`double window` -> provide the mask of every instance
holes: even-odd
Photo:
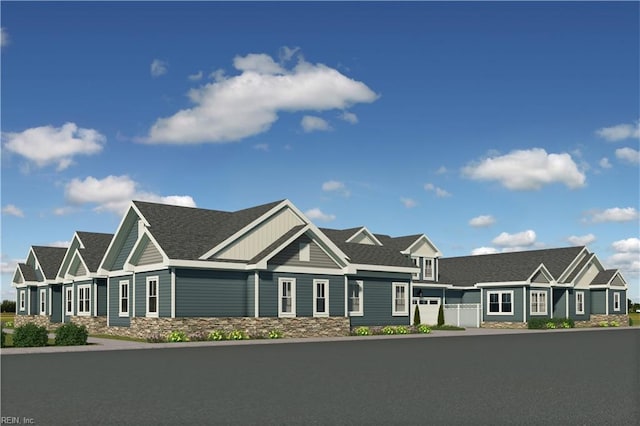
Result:
[[[544,291],[531,291],[530,296],[530,314],[545,315],[547,314],[547,293]]]
[[[329,298],[329,282],[326,280],[313,280],[313,295],[314,303],[313,316],[329,316],[329,308],[328,304]]]
[[[152,277],[147,277],[146,282],[146,311],[148,317],[158,317],[159,283],[159,278],[156,276]]]
[[[620,293],[618,292],[614,292],[613,295],[613,310],[616,311],[620,311],[621,302]]]
[[[46,289],[40,289],[40,315],[46,315],[46,293],[47,293]]]
[[[129,312],[129,280],[120,280],[119,283],[119,316],[128,316]]]
[[[90,285],[84,285],[82,286],[78,286],[78,315],[90,315]]]
[[[487,291],[487,298],[488,314],[493,315],[513,315],[513,290],[509,291]]]
[[[68,286],[65,290],[65,314],[68,315],[73,315],[73,288]]]
[[[25,298],[25,290],[21,290],[19,293],[19,307],[20,311],[24,311],[26,307]]]
[[[392,313],[395,316],[408,315],[409,304],[408,303],[408,283],[393,283],[392,288],[393,293],[392,306],[393,306]]]
[[[349,286],[349,314],[353,316],[363,316],[363,281],[356,281]]]
[[[279,308],[278,313],[280,317],[296,317],[296,280],[292,278],[279,278],[278,284],[279,294],[278,293],[279,301]]]
[[[585,312],[585,306],[584,297],[585,295],[584,291],[577,291],[575,295],[576,296],[575,300],[576,306],[576,314],[584,314]]]

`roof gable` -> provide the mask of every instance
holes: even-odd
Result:
[[[353,235],[346,240],[346,242],[364,244],[374,245],[381,246],[383,245],[378,238],[365,227],[363,226],[356,231]]]
[[[56,279],[57,274],[67,250],[67,248],[42,246],[32,246],[32,250],[39,266],[40,266],[45,279],[52,280]]]

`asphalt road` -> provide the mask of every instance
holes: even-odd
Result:
[[[238,424],[242,425],[289,424],[331,425],[347,424],[400,425],[493,425],[512,424],[535,425],[637,425],[640,418],[640,329],[579,332],[412,339],[366,340],[357,341],[93,352],[8,355],[1,356],[2,416],[18,417],[22,424],[55,425]]]

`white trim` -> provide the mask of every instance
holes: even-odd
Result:
[[[608,315],[609,315],[609,290],[607,289],[605,289],[606,308],[606,310],[605,314]]]
[[[74,316],[74,290],[73,285],[69,286],[63,287],[64,293],[64,316]],[[71,307],[71,310],[68,308]]]
[[[486,287],[503,287],[524,286],[528,286],[531,284],[527,281],[512,281],[508,282],[496,282],[480,283],[476,283],[475,286],[479,288]],[[544,284],[538,285],[540,284],[536,283],[536,286],[542,287],[546,287],[545,286]]]
[[[348,317],[349,316],[348,305],[348,280],[347,276],[344,276],[344,317]]]
[[[171,274],[171,318],[175,318],[176,312],[175,298],[176,292],[176,279],[175,268],[171,268],[170,270]]]
[[[409,287],[408,283],[398,282],[392,282],[392,296],[391,300],[392,308],[392,316],[409,316]],[[396,290],[403,287],[404,291],[404,306],[405,306],[404,310],[396,310]]]
[[[435,261],[434,263],[434,258],[427,257],[423,257],[422,260],[423,267],[422,270],[423,280],[427,281],[434,280],[435,272],[434,267]],[[431,265],[430,267],[431,271],[431,275],[427,275],[427,261],[430,261]]]
[[[259,317],[259,275],[258,271],[255,271],[254,274],[254,317],[257,318]]]
[[[146,305],[146,311],[145,313],[146,317],[159,317],[159,286],[160,288],[159,276],[150,276],[146,278],[146,295],[145,299]],[[150,294],[150,283],[155,281],[155,294],[152,296],[155,297],[155,312],[150,312],[149,303],[151,295]]]
[[[514,297],[514,290],[487,290],[485,293],[487,298],[486,311],[486,315],[491,316],[513,316],[515,311],[514,306],[515,302]],[[500,311],[496,312],[490,312],[490,296],[493,294],[499,294],[498,301]],[[510,294],[511,312],[502,312],[502,294]],[[522,312],[527,312],[524,308]],[[525,295],[526,298],[526,292]]]
[[[97,316],[97,303],[98,299],[97,294],[97,284],[98,283],[94,282],[93,287],[93,315],[96,316]]]
[[[128,317],[131,310],[131,288],[129,280],[118,280],[118,317]],[[122,307],[123,295],[122,286],[126,284],[127,297],[126,298],[127,306],[127,310],[123,312]]]
[[[356,280],[354,284],[358,286],[358,297],[359,309],[356,311],[349,310],[349,316],[363,316],[364,314],[364,282],[361,280]],[[350,300],[351,299],[350,292],[348,294]]]
[[[576,256],[563,272],[561,273],[557,279],[558,282],[564,282],[566,278],[578,265],[582,259],[581,255],[587,250],[585,246]],[[577,278],[578,274],[576,274]],[[585,263],[588,264],[588,262]]]
[[[299,245],[299,251],[298,255],[300,263],[301,262],[310,262],[311,260],[310,250],[311,248],[311,243],[309,242],[300,242]]]
[[[435,252],[434,257],[437,258],[442,256],[442,254],[438,248],[433,243],[425,234],[421,234],[410,246],[400,252],[403,254],[410,254],[412,249],[421,239],[425,239],[428,245],[429,245],[433,248]]]
[[[313,300],[313,317],[329,317],[329,290],[330,284],[329,280],[325,279],[313,279]],[[324,312],[317,312],[317,288],[320,283],[324,286]]]
[[[139,218],[138,223],[138,233],[136,241],[132,247],[132,248],[125,260],[123,264],[123,269],[131,271],[135,268],[139,273],[143,269],[131,263],[133,255],[139,248],[145,236],[149,239],[145,248],[150,244],[152,244],[160,254],[163,260],[149,265],[141,265],[142,267],[154,265],[157,270],[158,265],[165,265],[169,263],[169,259],[165,252],[148,230],[146,225]],[[142,228],[142,232],[140,232],[141,226]]]
[[[523,322],[527,323],[527,308],[526,297],[527,293],[526,289],[522,288],[523,294],[523,308],[522,306],[523,312]],[[512,304],[512,309],[515,314],[515,310],[513,305]]]
[[[91,316],[91,284],[84,284],[82,285],[77,285],[76,288],[77,293],[76,304],[76,316]],[[87,308],[85,303],[88,302],[89,304],[88,310],[84,308]]]
[[[567,318],[568,319],[570,317],[569,312],[569,289],[565,289],[565,318]]]
[[[42,288],[39,292],[39,301],[38,308],[39,306],[38,313],[40,315],[46,315],[47,302],[46,297],[47,293],[47,289]],[[43,299],[43,295],[44,293],[44,297]]]
[[[130,291],[131,297],[131,304],[130,306],[131,316],[134,317],[136,316],[136,311],[135,307],[136,307],[135,301],[136,293],[136,275],[134,271],[131,277],[131,287]]]
[[[278,280],[278,317],[296,317],[296,278],[280,277]],[[283,283],[290,283],[290,288],[291,310],[290,312],[286,312],[282,310],[283,289]]]
[[[363,264],[359,264],[351,263],[347,268],[346,273],[351,274],[355,274],[361,271],[370,271],[393,272],[397,272],[411,274],[415,271],[416,267],[403,267],[395,266],[377,265]]]
[[[303,274],[326,275],[344,275],[344,269],[315,268],[311,266],[310,267],[292,266],[276,266],[266,269],[269,271],[279,273],[296,273]]]
[[[52,290],[50,287],[48,290],[48,311],[49,315],[51,315],[53,314],[52,309]]]
[[[29,287],[27,287],[27,314],[30,315],[31,315],[31,292]]]
[[[110,280],[108,277],[106,280],[106,296],[107,294],[106,301],[106,308],[107,326],[110,326]]]
[[[19,311],[25,311],[26,309],[26,289],[24,290],[19,290],[18,293],[19,307]]]
[[[581,314],[579,315],[584,315],[585,313],[585,291],[576,291],[575,294],[575,309],[576,315]],[[580,296],[581,301],[582,309],[578,309],[579,305],[578,301],[579,297],[578,297],[580,294],[581,298]]]
[[[549,300],[547,291],[541,290],[543,291],[537,290],[531,290],[529,293],[529,311],[530,315],[547,315],[548,311]],[[539,309],[542,302],[540,300],[540,296],[543,296],[544,300],[544,310],[540,311]],[[534,295],[536,300],[534,305]]]
[[[613,294],[613,310],[614,312],[618,312],[622,310],[620,308],[621,306],[621,301],[620,292],[618,291],[614,291]],[[616,309],[616,305],[617,303],[617,307]]]
[[[348,238],[345,242],[349,243],[350,242],[358,236],[359,234],[364,233],[375,243],[374,245],[380,246],[384,246],[383,245],[376,236],[365,227],[363,226],[355,232],[352,236]]]
[[[133,201],[131,201],[127,210],[116,230],[104,255],[97,270],[100,273],[109,273],[110,271],[104,267],[105,262],[111,253],[111,251],[123,226],[126,223],[130,213],[133,209],[133,214],[137,216],[137,219],[133,226],[137,226],[137,220],[143,219],[145,223],[149,227],[149,223],[146,220],[142,214],[135,205]],[[110,269],[112,266],[110,264]]]
[[[413,272],[411,276],[412,277],[412,281],[415,280],[420,280],[421,272],[420,265],[421,261],[421,257],[411,257],[411,259],[414,263],[416,267],[417,271]]]

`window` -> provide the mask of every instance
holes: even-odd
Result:
[[[309,262],[310,260],[310,245],[308,242],[304,242],[299,244],[299,259],[300,261]]]
[[[278,311],[280,317],[296,317],[296,300],[295,279],[289,278],[280,278],[279,281],[279,313]]]
[[[397,316],[404,315],[408,315],[408,284],[404,283],[393,283],[392,290],[393,288],[393,298],[392,302],[393,304],[392,315]]]
[[[420,270],[417,270],[419,271],[413,273],[411,277],[415,280],[419,280],[420,278]],[[414,262],[416,267],[420,268],[420,258],[416,257],[412,258],[412,259]]]
[[[65,297],[65,311],[66,315],[73,315],[73,289],[72,287],[68,287],[66,288]]]
[[[613,310],[616,311],[620,311],[620,293],[618,292],[614,292],[613,295]]]
[[[314,280],[313,283],[314,289],[313,287],[314,310],[313,312],[314,316],[328,316],[329,314],[328,302],[329,292],[329,282],[326,280]]]
[[[40,315],[46,315],[46,289],[41,289],[40,292]]]
[[[433,259],[429,258],[424,258],[423,278],[426,280],[431,280],[434,278],[433,263]]]
[[[129,312],[129,280],[123,280],[119,282],[119,316],[128,316]]]
[[[349,286],[349,314],[353,316],[363,316],[363,281],[357,281]]]
[[[488,303],[488,314],[497,315],[513,315],[513,291],[487,291]]]
[[[25,291],[23,290],[22,289],[19,293],[19,301],[20,311],[24,311],[25,309]]]
[[[575,299],[576,305],[576,314],[583,314],[585,313],[584,302],[584,291],[577,291],[576,294],[576,301]]]
[[[153,277],[147,277],[146,281],[147,303],[146,302],[147,313],[146,315],[150,317],[158,317],[158,296],[159,292],[158,285],[159,280],[157,276]]]
[[[78,286],[78,315],[90,315],[90,285],[84,286]]]
[[[530,313],[532,314],[547,315],[547,293],[544,291],[531,291],[530,296]]]

